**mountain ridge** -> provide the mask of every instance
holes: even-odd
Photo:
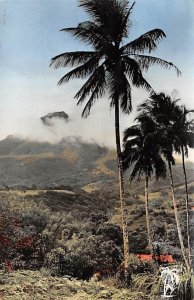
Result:
[[[53,144],[46,142],[40,142],[23,139],[13,136],[9,136],[0,142],[0,173],[1,183],[14,187],[15,186],[25,185],[29,187],[36,184],[39,187],[62,185],[76,185],[81,186],[89,183],[94,180],[100,180],[103,176],[108,177],[115,176],[114,171],[105,165],[107,160],[116,160],[111,151],[110,159],[108,158],[110,150],[108,148],[100,146],[96,143],[86,142],[76,137],[67,139],[63,139],[58,143]],[[103,163],[103,157],[106,157],[105,161]]]
[[[53,143],[36,141],[20,138],[11,135],[0,141],[0,189],[6,185],[13,188],[23,186],[30,188],[35,186],[40,189],[49,188],[56,188],[62,185],[69,186],[88,187],[88,190],[92,191],[101,187],[114,185],[117,180],[117,174],[116,151],[99,145],[94,142],[87,142],[78,137],[72,137],[64,139],[57,143]],[[184,182],[181,165],[178,160],[178,164],[173,168],[177,171],[174,172],[175,184],[182,184]],[[191,183],[193,179],[193,163],[188,162],[187,164],[188,178]],[[150,185],[153,189],[160,187],[161,182],[156,182],[152,180]],[[133,184],[136,185],[136,179]],[[128,177],[128,172],[126,177]]]

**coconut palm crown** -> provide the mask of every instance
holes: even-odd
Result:
[[[93,49],[92,51],[87,51],[65,52],[52,58],[51,65],[57,68],[69,66],[71,67],[76,66],[75,68],[63,76],[59,81],[59,85],[63,84],[74,78],[88,78],[85,83],[74,97],[78,100],[77,104],[80,105],[87,99],[85,107],[82,113],[82,117],[87,117],[93,104],[96,100],[104,95],[105,91],[109,91],[110,104],[112,108],[118,100],[123,112],[129,113],[132,107],[131,100],[131,83],[135,86],[145,88],[149,93],[153,91],[151,86],[142,75],[142,71],[147,71],[150,66],[155,65],[160,65],[168,69],[173,68],[180,74],[178,68],[171,63],[156,57],[143,54],[146,52],[150,53],[156,49],[158,42],[166,36],[164,32],[160,29],[154,29],[145,33],[136,39],[123,45],[123,41],[127,40],[129,34],[129,30],[132,24],[130,18],[134,2],[130,7],[128,1],[105,0],[80,0],[80,6],[84,8],[90,18],[89,20],[81,23],[76,27],[62,29],[62,31],[69,33],[79,40]]]
[[[154,173],[157,181],[161,177],[165,178],[166,174],[166,166],[164,161],[161,155],[160,146],[159,142],[157,145],[156,127],[155,123],[152,119],[147,116],[140,116],[135,119],[141,122],[136,125],[134,125],[128,128],[124,131],[123,144],[123,153],[122,151],[123,166],[124,170],[126,170],[133,165],[131,174],[130,175],[130,180],[133,180],[135,177],[140,178],[142,175],[150,178]]]

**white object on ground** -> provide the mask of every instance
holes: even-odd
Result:
[[[162,297],[165,298],[167,298],[174,297],[173,293],[177,288],[180,281],[180,277],[179,275],[181,271],[180,270],[175,268],[171,269],[168,267],[163,267],[161,270],[161,277],[164,285],[163,288],[163,293]]]

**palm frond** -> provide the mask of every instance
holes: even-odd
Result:
[[[60,31],[63,31],[71,33],[74,37],[78,39],[82,42],[88,44],[86,45],[91,45],[96,49],[100,49],[104,47],[104,45],[107,45],[107,43],[111,44],[111,41],[107,35],[106,34],[103,28],[99,28],[96,24],[90,21],[86,21],[81,23],[76,27],[70,28],[65,28]]]
[[[139,180],[143,172],[143,167],[141,157],[139,157],[136,161],[133,167],[132,171],[130,175],[130,181],[134,181],[133,180],[136,176]]]
[[[119,95],[120,105],[123,112],[127,113],[131,112],[132,108],[131,97],[131,88],[129,83],[125,75],[126,74],[122,74],[120,79],[120,93]]]
[[[125,171],[133,164],[138,160],[139,156],[139,152],[138,148],[134,148],[132,147],[128,144],[126,144],[126,146],[123,152],[122,153],[122,158],[123,170]]]
[[[166,165],[164,161],[160,155],[156,155],[156,156],[154,160],[155,175],[156,179],[157,180],[162,177],[163,178],[167,177],[166,176],[167,168],[166,170]]]
[[[188,157],[188,142],[186,146],[185,144],[183,147],[184,150],[183,150],[185,157],[189,158]]]
[[[139,123],[128,128],[124,131],[123,138],[123,150],[122,155],[124,170],[128,169],[132,164],[133,166],[131,176],[131,180],[138,176],[139,177],[144,174],[150,178],[155,170],[156,180],[160,177],[165,177],[166,173],[166,166],[161,156],[161,145],[158,140],[158,136],[155,131],[155,123],[154,127],[150,126],[151,119],[146,117],[146,115],[142,116],[142,118],[138,118]],[[168,147],[168,153],[166,150],[165,154],[171,159],[171,163],[173,163],[171,156],[170,158],[171,153]],[[149,122],[146,125],[146,119]]]
[[[131,42],[125,45],[121,48],[121,51],[126,55],[134,54],[143,53],[146,51],[150,52],[156,49],[158,43],[165,37],[166,37],[165,33],[160,29],[154,29],[142,35],[138,38]]]
[[[150,66],[159,65],[167,69],[171,69],[172,68],[176,70],[177,74],[177,76],[181,75],[181,71],[171,62],[166,61],[162,59],[155,57],[146,55],[134,54],[130,54],[134,57],[138,64],[141,70],[145,70],[146,71],[148,70]]]
[[[119,100],[120,95],[122,92],[120,88],[120,85],[122,80],[120,74],[121,76],[121,74],[120,70],[115,70],[115,68],[109,69],[107,67],[108,72],[107,73],[107,86],[109,93],[109,99],[111,99],[110,106],[111,108],[115,106],[115,102],[116,104]]]
[[[166,160],[170,162],[173,165],[175,165],[175,160],[173,154],[173,149],[172,145],[169,144],[171,143],[166,142],[166,143],[163,141],[164,144],[162,145],[161,150]]]
[[[99,61],[99,57],[98,56],[94,56],[96,57],[93,57],[88,61],[84,64],[72,70],[63,76],[58,83],[60,85],[67,82],[71,79],[76,78],[84,78],[91,74],[98,66]]]
[[[92,93],[98,83],[99,80],[102,80],[103,77],[105,82],[104,84],[106,84],[105,72],[104,63],[97,68],[95,69],[93,73],[86,82],[76,94],[74,98],[78,99],[78,105],[82,104],[82,103],[90,93]]]
[[[131,138],[126,139],[128,140],[123,141],[123,148],[124,148],[123,152],[129,152],[130,154],[130,150],[133,149],[137,149],[136,152],[140,153],[141,149],[142,151],[143,145],[143,141],[142,137],[137,135],[138,136],[133,135],[135,136]]]
[[[186,138],[187,143],[190,148],[194,148],[194,129],[193,131],[187,132],[186,135],[185,140]]]
[[[107,73],[107,86],[109,93],[109,99],[111,99],[110,108],[114,107],[116,102],[119,100],[119,95],[120,85],[119,87],[120,80],[120,76],[114,71],[116,70],[112,70],[108,72]]]
[[[105,30],[106,34],[110,39],[116,43],[121,41],[123,37],[126,37],[128,32],[128,25],[130,25],[129,16],[133,8],[134,4],[129,8],[128,1],[124,0],[123,1],[107,0],[106,1],[102,0],[80,0],[80,6],[84,8],[86,12],[90,15],[91,18],[97,25]]]
[[[99,25],[105,25],[109,16],[111,16],[113,12],[116,8],[116,1],[114,0],[105,0],[107,1],[99,0],[80,0],[79,3],[80,3],[79,6],[84,8],[85,11],[90,15],[91,19],[97,23]]]
[[[103,72],[100,73],[101,76],[99,76],[94,89],[90,97],[90,98],[85,106],[84,111],[83,109],[82,116],[83,118],[87,118],[89,116],[91,108],[95,102],[98,98],[102,97],[105,91],[106,82],[105,77]],[[78,105],[80,102],[81,101],[78,101]]]
[[[55,69],[57,69],[61,67],[72,66],[86,63],[86,62],[92,58],[96,55],[96,52],[94,51],[78,51],[76,52],[69,52],[63,53],[52,58],[51,61],[50,66],[54,66]]]
[[[137,110],[138,112],[142,112],[144,115],[149,113],[152,105],[152,101],[149,99],[145,99],[147,100],[144,100],[141,104],[137,106]]]
[[[157,129],[157,125],[153,118],[150,117],[147,113],[143,111],[139,114],[138,115],[135,119],[136,122],[137,120],[140,124],[142,132],[147,133],[156,133]]]
[[[141,87],[145,89],[149,92],[153,93],[154,92],[152,87],[151,86],[146,80],[143,76],[140,68],[137,62],[131,58],[130,58],[126,56],[124,58],[125,63],[126,73],[129,78],[132,82],[132,84],[139,88],[140,87]]]
[[[170,96],[169,96],[164,93],[158,93],[160,94],[153,93],[150,97],[150,98],[145,101],[140,105],[138,106],[137,110],[140,111],[144,112],[148,114],[158,121],[160,123],[169,123],[170,119],[174,118],[174,117],[177,112],[177,103],[179,99],[172,100]]]
[[[130,127],[125,130],[123,134],[123,142],[125,142],[130,138],[132,137],[141,135],[141,133],[140,129],[138,125],[134,125]]]
[[[122,38],[127,38],[128,36],[128,32],[130,28],[132,25],[132,23],[130,19],[129,18],[132,12],[133,8],[135,4],[135,2],[133,2],[133,3],[128,10],[128,3],[124,4],[123,11],[122,15],[124,16],[122,21],[120,25],[120,29],[121,35],[120,33],[120,38],[119,42],[123,41],[122,40]],[[126,11],[124,14],[124,10]]]

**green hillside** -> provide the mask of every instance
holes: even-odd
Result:
[[[24,140],[10,136],[0,142],[0,182],[12,187],[17,187],[23,185],[29,187],[36,184],[39,188],[60,186],[62,184],[70,186],[81,186],[103,178],[103,175],[113,178],[115,173],[110,171],[108,167],[103,167],[103,160],[101,163],[100,159],[106,157],[112,159],[112,155],[109,150],[94,143],[87,143],[78,138],[75,138],[64,140],[57,144],[43,143]]]

